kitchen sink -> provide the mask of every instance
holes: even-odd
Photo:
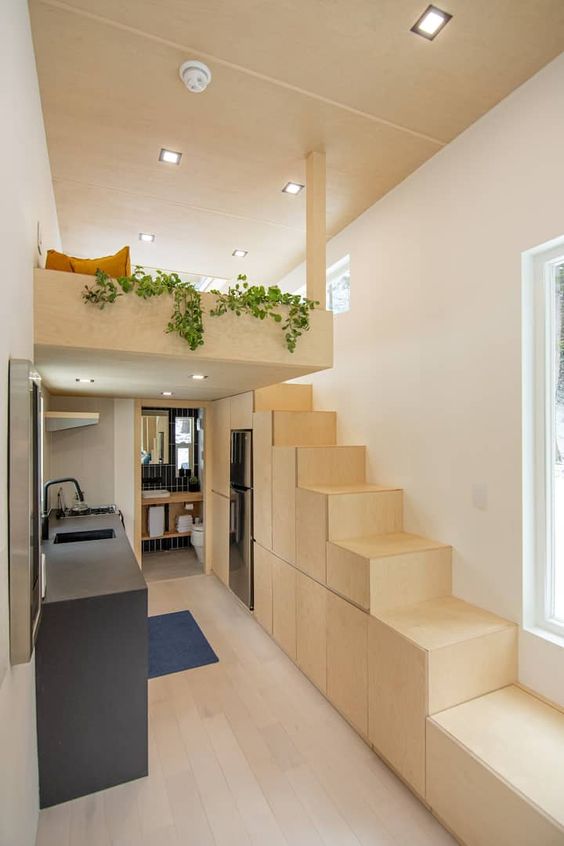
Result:
[[[114,529],[96,529],[98,530],[93,530],[69,532],[64,532],[56,533],[54,540],[54,544],[67,543],[72,543],[90,541],[101,540],[115,538],[116,536]]]

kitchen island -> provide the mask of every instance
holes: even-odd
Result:
[[[70,517],[49,520],[49,538],[41,546],[45,557],[46,590],[36,648],[36,681],[40,806],[46,807],[146,775],[148,770],[147,703],[148,648],[147,641],[147,587],[118,514]]]

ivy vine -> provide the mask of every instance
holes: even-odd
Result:
[[[114,303],[117,297],[133,292],[142,299],[148,299],[165,294],[172,295],[173,301],[173,310],[166,329],[167,333],[176,333],[185,340],[193,352],[204,343],[203,316],[200,293],[192,283],[182,281],[177,273],[166,273],[158,269],[154,278],[140,267],[136,267],[133,274],[112,279],[105,272],[98,270],[96,274],[96,282],[91,286],[86,285],[82,293],[83,301],[97,305],[101,310],[108,304]]]
[[[133,274],[112,279],[101,270],[96,271],[95,283],[85,286],[82,293],[83,300],[102,309],[115,302],[118,297],[132,292],[143,299],[169,294],[173,300],[173,310],[166,328],[167,333],[177,333],[194,351],[204,343],[203,313],[201,294],[192,283],[182,281],[177,273],[166,273],[158,269],[154,278],[140,267],[136,267]],[[215,306],[209,312],[210,316],[219,317],[230,311],[238,316],[246,314],[261,320],[268,318],[281,325],[288,351],[294,353],[299,336],[310,329],[309,314],[319,303],[297,295],[283,292],[278,286],[250,286],[245,275],[239,275],[236,284],[223,292],[215,290],[211,291],[215,298]]]
[[[223,293],[214,289],[210,292],[216,296],[216,307],[210,310],[210,316],[220,316],[231,310],[237,315],[246,314],[261,320],[268,318],[281,325],[289,352],[294,352],[299,337],[310,328],[309,313],[318,305],[317,301],[309,300],[298,295],[282,292],[279,286],[253,286],[248,284],[246,275],[239,275],[236,284]]]

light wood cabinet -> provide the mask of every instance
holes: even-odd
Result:
[[[229,581],[229,511],[230,503],[229,499],[213,491],[210,496],[211,502],[213,531],[211,544],[212,558],[212,569],[224,584],[228,585]]]
[[[296,519],[295,524],[296,546],[296,564],[298,568],[320,582],[325,583],[326,579],[327,506],[327,497],[323,494],[298,487],[296,491]]]
[[[378,618],[369,616],[369,737],[376,750],[387,760],[421,797],[425,797],[425,719],[430,714],[446,710],[491,691],[511,684],[517,676],[517,626],[452,596],[427,600],[413,605],[381,612]]]
[[[262,411],[253,414],[253,475],[254,495],[253,499],[254,517],[254,537],[261,546],[268,550],[272,550],[272,413],[268,411]]]
[[[425,796],[425,747],[424,726],[426,707],[427,656],[424,650],[417,648],[377,619],[369,618],[369,701],[370,705],[369,722],[369,739],[376,749],[412,787],[419,796]]]
[[[275,556],[272,557],[273,627],[273,637],[292,660],[296,661],[296,580],[297,572],[295,568]]]
[[[269,551],[264,549],[261,545],[255,542],[254,547],[254,614],[257,620],[268,633],[272,635],[273,611],[273,591],[272,582],[273,556]]]
[[[290,563],[295,563],[296,551],[296,449],[292,447],[272,447],[272,547],[275,554]]]
[[[327,595],[327,697],[365,739],[368,734],[368,615],[328,590]]]
[[[225,496],[229,496],[230,464],[230,432],[231,428],[230,409],[230,398],[214,401],[210,407],[211,427],[211,489]]]
[[[230,398],[230,429],[251,429],[253,425],[253,392],[248,392]]]
[[[324,587],[298,571],[297,576],[296,628],[297,634],[297,664],[307,677],[325,694],[327,689],[326,680],[327,666],[326,662],[327,642],[326,630],[327,626],[327,599],[328,591]]]

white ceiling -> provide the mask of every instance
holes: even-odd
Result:
[[[304,157],[313,149],[327,153],[328,234],[337,232],[507,94],[564,49],[564,2],[557,0],[440,0],[453,19],[433,43],[408,31],[426,6],[426,0],[223,0],[31,0],[32,21],[47,134],[64,249],[73,254],[89,256],[109,254],[129,242],[135,263],[229,278],[244,270],[255,281],[274,281],[303,259],[305,243],[305,196],[289,197],[279,191],[288,179],[304,182]],[[178,66],[188,57],[207,61],[214,79],[204,95],[188,94],[178,76]],[[179,168],[156,161],[162,146],[185,153]],[[157,234],[155,244],[145,245],[136,240],[140,230]],[[244,261],[230,256],[235,247],[250,251]]]

